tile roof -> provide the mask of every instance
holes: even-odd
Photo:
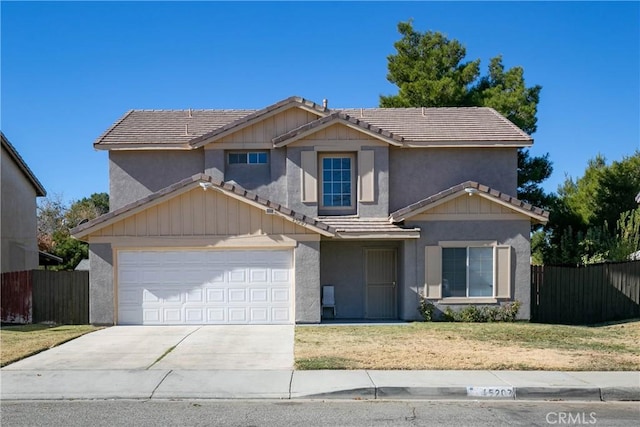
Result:
[[[321,116],[331,115],[331,120],[339,119],[348,121],[366,130],[403,143],[410,146],[435,145],[475,145],[485,143],[518,146],[528,146],[532,144],[532,138],[494,110],[486,107],[428,108],[363,108],[329,109],[300,97],[291,97],[259,110],[246,109],[238,110],[130,110],[95,141],[94,146],[99,149],[136,148],[152,147],[189,149],[200,146],[218,136],[243,127],[248,123],[279,109],[297,106],[316,112]],[[298,132],[310,130],[305,124]],[[284,134],[275,139],[281,142]]]
[[[473,181],[467,181],[452,187],[391,213],[390,218],[391,222],[400,222],[428,209],[435,203],[449,196],[466,192],[473,194],[474,191],[489,196],[494,199],[502,202],[542,223],[548,222],[549,212],[524,202],[514,197]]]
[[[293,96],[259,110],[251,109],[198,109],[176,110],[131,110],[119,119],[95,141],[94,146],[100,149],[114,148],[120,145],[127,146],[159,146],[165,148],[182,148],[187,149],[198,146],[204,141],[229,130],[240,127],[251,121],[277,110],[294,106],[300,106],[324,114],[328,109],[301,97]]]
[[[15,148],[0,130],[0,138],[2,147],[7,151],[9,155],[14,161],[33,186],[36,192],[36,197],[42,197],[46,196],[46,191],[44,187],[31,170]]]
[[[240,119],[254,112],[254,110],[131,110],[118,120],[102,135],[98,138],[94,144],[97,148],[121,145],[137,145],[190,148],[188,143],[195,138]]]
[[[78,226],[71,230],[71,234],[78,239],[84,238],[98,229],[138,212],[148,204],[170,195],[179,190],[189,187],[195,188],[202,184],[209,184],[226,194],[235,196],[245,200],[249,203],[261,205],[265,210],[270,209],[295,223],[312,229],[325,235],[331,236],[336,233],[331,227],[315,219],[292,210],[282,205],[274,203],[244,189],[237,185],[214,180],[208,175],[200,173],[185,179],[136,201]]]
[[[370,235],[379,234],[386,235],[397,238],[419,238],[420,228],[410,228],[391,223],[388,218],[367,219],[355,217],[331,216],[323,216],[318,218],[323,223],[331,227],[337,233],[339,237],[349,237],[349,235],[360,237],[363,235]]]
[[[375,126],[403,137],[405,141],[418,144],[464,142],[518,142],[528,144],[532,144],[532,138],[504,117],[491,108],[481,107],[444,107],[442,108],[368,108],[364,109],[350,108],[341,111]]]

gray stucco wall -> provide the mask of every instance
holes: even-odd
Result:
[[[115,321],[113,270],[113,258],[111,244],[90,244],[89,251],[90,272],[89,295],[89,320],[91,324],[108,325],[113,325]]]
[[[225,154],[224,150],[214,149],[210,149],[208,150],[204,150],[204,173],[212,177],[216,181],[222,181],[225,179],[224,175],[225,167]]]
[[[287,199],[285,205],[295,211],[313,217],[317,216],[318,212],[318,203],[303,203],[301,187],[302,183],[301,174],[301,152],[309,149],[313,151],[313,148],[303,147],[305,148],[293,147],[287,147],[286,169]]]
[[[425,247],[431,245],[437,245],[439,241],[462,241],[495,240],[498,244],[511,246],[511,292],[512,298],[522,303],[518,318],[525,319],[530,319],[530,224],[528,220],[494,221],[449,221],[415,222],[407,221],[407,226],[417,226],[422,229],[421,237],[416,243],[416,285],[424,286],[425,268]],[[466,307],[463,305],[452,305],[439,303],[435,305],[443,311],[447,306],[455,310]]]
[[[391,147],[389,154],[389,174],[390,178],[389,191],[389,210],[393,212],[432,195],[468,180],[475,181],[510,195],[516,196],[517,180],[517,148],[431,148],[419,149],[415,148],[405,149]]]
[[[222,153],[223,161],[217,161],[214,167],[223,167],[225,181],[234,181],[242,187],[257,194],[266,199],[278,204],[287,205],[286,154],[286,148],[277,149],[269,150],[268,164],[264,165],[237,164],[233,165],[226,164],[226,153],[222,150],[214,150]],[[207,162],[205,171],[211,171]],[[236,152],[239,150],[231,150],[230,151]]]
[[[365,319],[366,304],[365,249],[370,248],[400,248],[400,242],[366,241],[322,241],[320,247],[320,285],[334,285],[336,308],[336,318],[347,319]],[[403,308],[404,304],[400,302],[405,296],[402,288],[405,280],[402,271],[402,257],[399,250],[397,267],[399,288],[397,298],[398,317],[402,319],[404,315]]]
[[[374,218],[387,217],[389,213],[389,152],[388,147],[363,147],[363,150],[374,150],[374,171],[375,175],[374,182],[374,202],[359,202],[358,209],[358,215],[363,218]]]
[[[1,196],[2,202],[1,207],[1,272],[7,272],[29,270],[37,268],[39,263],[37,241],[36,192],[32,184],[6,151],[2,147],[1,168]]]
[[[320,242],[299,242],[294,252],[295,276],[295,317],[296,323],[319,323],[321,311],[320,300]]]
[[[129,203],[134,202],[152,193],[162,189],[190,176],[204,171],[204,149],[188,151],[182,150],[168,151],[109,151],[110,202],[110,210],[115,210]]]

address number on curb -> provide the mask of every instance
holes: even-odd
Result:
[[[504,386],[486,387],[473,387],[469,386],[467,389],[467,396],[476,397],[499,398],[513,398],[515,393],[513,387]]]

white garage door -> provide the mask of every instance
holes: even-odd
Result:
[[[292,324],[292,252],[288,250],[238,251],[118,251],[118,323],[152,325],[167,324]]]

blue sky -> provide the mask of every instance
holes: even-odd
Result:
[[[532,2],[372,2],[264,2],[256,3],[184,2],[1,2],[1,128],[51,194],[60,194],[67,202],[109,189],[107,153],[93,150],[92,142],[128,109],[239,108],[261,108],[294,94],[319,102],[326,97],[332,107],[376,107],[380,94],[394,94],[397,88],[386,81],[387,55],[394,53],[393,43],[399,39],[396,23],[413,18],[415,29],[440,31],[466,45],[468,60],[480,58],[483,75],[491,57],[502,53],[505,66],[523,65],[527,84],[543,86],[532,155],[549,153],[555,172],[543,187],[554,192],[567,175],[579,177],[590,159],[600,152],[611,162],[640,149],[640,2]]]

